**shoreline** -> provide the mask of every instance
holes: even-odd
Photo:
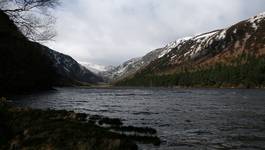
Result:
[[[248,87],[250,88],[239,86],[225,86],[221,87],[211,86],[194,86],[190,87],[180,86],[119,86],[111,85],[112,84],[105,86],[96,86],[98,85],[90,86],[69,86],[69,88],[73,88],[90,89],[125,89],[135,89],[135,88],[139,89],[144,88],[142,89],[149,88],[162,88],[169,89],[244,89],[248,90],[255,89],[265,89],[265,85],[264,87]],[[66,88],[64,87],[56,87],[56,86],[52,88],[54,89],[59,88]]]

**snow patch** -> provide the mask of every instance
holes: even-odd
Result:
[[[226,31],[228,30],[224,29],[219,33],[219,35],[217,37],[218,40],[222,40],[223,39],[226,37]]]
[[[172,55],[174,56],[171,56],[170,60],[171,58],[171,60],[175,58],[176,56],[177,55]]]
[[[236,34],[237,33],[237,29],[234,29],[233,33]]]

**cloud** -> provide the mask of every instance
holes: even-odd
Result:
[[[141,56],[155,48],[161,47],[166,44],[181,37],[188,36],[220,28],[222,28],[254,15],[265,10],[265,0],[253,0],[249,1],[243,0],[165,0],[113,0],[77,0],[73,2],[72,0],[64,0],[60,8],[54,13],[58,19],[57,26],[58,35],[55,42],[46,43],[51,48],[70,55],[79,61],[91,62],[106,65],[110,64],[115,65],[121,63],[129,58]]]

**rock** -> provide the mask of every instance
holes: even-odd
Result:
[[[76,113],[75,119],[81,121],[86,121],[87,119],[87,114],[83,113]]]
[[[0,100],[0,105],[6,105],[7,101],[8,100],[4,97],[1,97]]]
[[[18,135],[13,141],[12,139],[10,146],[10,150],[20,150],[21,148],[19,137]]]

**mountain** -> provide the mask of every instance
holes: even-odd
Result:
[[[131,75],[132,75],[142,68],[146,67],[146,66],[154,60],[162,57],[173,49],[174,47],[180,43],[189,39],[189,37],[184,38],[180,39],[179,39],[166,45],[165,47],[161,48],[159,48],[150,52],[144,56],[143,57],[135,58],[129,60],[118,66],[107,69],[107,70],[100,73],[102,76],[110,80],[111,81],[120,80],[130,76]]]
[[[12,93],[28,91],[51,88],[52,86],[59,85],[63,85],[71,83],[88,82],[93,82],[102,81],[102,79],[81,66],[69,56],[56,52],[38,43],[29,41],[18,29],[5,13],[0,10],[0,95],[7,93]]]
[[[101,82],[104,80],[103,79],[89,70],[84,66],[83,66],[76,61],[71,57],[67,55],[63,54],[48,48],[49,47],[44,47],[43,51],[44,55],[48,56],[48,57],[52,62],[53,66],[55,69],[57,74],[61,75],[60,76],[59,80],[65,81],[65,79],[69,80],[70,82],[74,82],[79,83],[77,82],[94,83]],[[60,82],[63,84],[65,83]]]
[[[166,46],[163,50],[157,57],[152,59],[148,65],[137,68],[132,75],[123,75],[128,77],[116,81],[116,85],[134,85],[157,86],[205,86],[232,87],[236,86],[243,87],[259,87],[265,85],[265,12],[246,20],[242,21],[227,28],[213,31],[198,35],[190,38],[186,38],[183,40],[179,40],[170,46]]]

